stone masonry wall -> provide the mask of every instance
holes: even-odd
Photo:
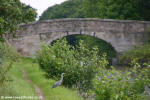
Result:
[[[9,39],[12,46],[16,48],[18,52],[20,52],[23,56],[27,56],[32,57],[35,53],[40,47],[41,42],[43,41],[49,44],[53,41],[60,38],[68,35],[79,34],[84,34],[92,36],[94,36],[107,42],[111,44],[118,53],[126,51],[144,43],[147,39],[148,29],[150,29],[150,22],[142,21],[134,21],[126,20],[128,21],[121,20],[101,19],[94,19],[90,18],[86,19],[77,18],[73,19],[62,19],[50,20],[33,22],[28,24],[24,24],[20,25],[22,28],[22,30],[18,30],[16,33],[16,38],[11,38]]]

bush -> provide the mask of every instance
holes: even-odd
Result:
[[[120,72],[114,69],[110,69],[110,70],[103,69],[103,71],[99,72],[94,80],[94,82],[95,90],[94,88],[95,98],[97,100],[146,100],[146,95],[147,89],[145,88],[149,87],[150,83],[150,65],[148,66],[146,67],[148,68],[143,69],[137,64],[132,68],[131,68],[129,72]],[[150,94],[150,91],[149,92]]]
[[[89,50],[94,49],[92,48],[96,46],[98,49],[98,55],[102,56],[104,52],[105,53],[108,55],[106,57],[109,62],[109,63],[111,66],[112,58],[116,57],[116,52],[112,46],[112,45],[103,40],[102,40],[98,38],[86,35],[76,34],[78,35],[72,35],[66,36],[66,38],[69,44],[74,46],[75,47],[78,45],[80,40],[84,40],[83,41],[89,49]]]
[[[119,64],[124,65],[129,65],[130,62],[134,59],[136,59],[140,64],[144,64],[142,63],[146,62],[150,64],[150,44],[145,44],[145,45],[134,48],[136,49],[130,50],[126,52],[122,55],[119,57]]]
[[[85,45],[82,40],[79,45],[76,49],[72,46],[68,45],[68,44],[64,38],[64,40],[60,39],[61,40],[56,41],[56,43],[51,46],[46,46],[48,45],[43,44],[41,50],[37,52],[37,56],[36,57],[39,64],[41,68],[45,71],[46,71],[46,76],[50,78],[52,78],[59,79],[61,74],[61,73],[65,73],[63,84],[68,87],[76,86],[77,87],[84,92],[92,88],[92,81],[95,76],[95,75],[100,69],[100,67],[103,67],[109,63],[106,60],[106,55],[104,55],[101,57],[100,58],[97,54],[98,49],[97,48],[93,48],[92,50],[87,49],[86,45]]]

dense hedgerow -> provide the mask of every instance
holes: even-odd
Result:
[[[63,84],[66,86],[70,87],[75,86],[79,88],[80,90],[87,91],[87,90],[92,88],[92,81],[95,76],[95,74],[99,71],[101,67],[103,67],[109,63],[106,60],[106,56],[104,55],[100,57],[98,55],[98,50],[97,48],[93,48],[92,50],[87,49],[86,45],[83,44],[83,41],[80,42],[79,46],[75,49],[73,46],[69,45],[65,39],[61,39],[57,41],[56,42],[56,43],[52,45],[48,46],[45,44],[43,44],[41,50],[37,52],[37,56],[36,57],[39,64],[42,69],[46,71],[48,77],[50,78],[54,78],[59,79],[61,74],[61,73],[65,73]]]

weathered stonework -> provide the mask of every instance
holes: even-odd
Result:
[[[15,47],[22,55],[27,56],[31,56],[35,54],[36,50],[38,50],[42,41],[46,42],[48,44],[55,40],[68,35],[77,34],[84,34],[92,36],[94,36],[107,42],[111,44],[118,53],[134,48],[136,46],[143,44],[147,37],[147,32],[149,28],[150,30],[150,22],[142,21],[134,21],[126,20],[128,21],[121,20],[101,19],[94,19],[90,18],[84,19],[79,18],[75,19],[61,19],[51,20],[32,22],[32,23],[20,25],[23,29],[19,31],[17,31],[16,38],[10,39],[10,42],[14,48]]]

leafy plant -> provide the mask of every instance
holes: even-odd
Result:
[[[72,44],[75,48],[78,44],[79,46],[80,40],[82,40],[88,49],[91,50],[94,48],[92,47],[97,47],[98,49],[98,55],[101,56],[105,53],[106,53],[106,57],[109,62],[109,63],[111,66],[112,58],[116,56],[116,52],[112,46],[110,46],[112,45],[103,40],[99,39],[98,38],[86,35],[70,35],[66,37],[66,39],[71,46]]]
[[[93,50],[91,50],[87,49],[86,45],[85,45],[82,40],[79,45],[76,49],[72,46],[68,45],[67,41],[64,39],[65,40],[61,40],[63,39],[56,41],[56,43],[50,46],[43,44],[41,50],[39,51],[38,52],[36,57],[38,62],[39,63],[41,68],[47,72],[47,77],[52,78],[58,79],[60,77],[61,73],[66,73],[66,76],[65,74],[64,79],[63,84],[68,87],[72,87],[73,86],[78,87],[80,91],[87,91],[92,88],[92,81],[95,76],[95,74],[99,71],[101,67],[103,67],[109,63],[106,60],[106,55],[104,55],[100,57],[97,55],[98,51],[98,49],[97,48],[93,48]]]
[[[130,69],[129,72],[121,72],[114,69],[112,69],[108,70],[104,69],[98,73],[94,81],[95,90],[94,88],[95,98],[97,100],[146,100],[146,96],[145,92],[147,92],[146,89],[148,85],[149,87],[150,81],[150,76],[149,70],[150,72],[150,66],[146,66],[148,67],[144,69],[141,68],[139,64],[136,63],[133,68]]]
[[[134,48],[136,49],[130,50],[126,52],[122,55],[119,57],[119,64],[128,65],[129,65],[130,62],[134,59],[135,59],[141,64],[143,64],[145,62],[150,63],[149,60],[150,62],[150,44],[144,44],[144,45]]]
[[[34,21],[36,17],[37,13],[36,13],[35,9],[31,8],[31,7],[21,3],[20,0],[0,0],[0,41],[5,41],[3,40],[7,38],[5,38],[6,36],[4,35],[9,34],[14,35],[14,33],[18,28],[18,26],[17,25],[21,23],[25,23],[27,22]]]

